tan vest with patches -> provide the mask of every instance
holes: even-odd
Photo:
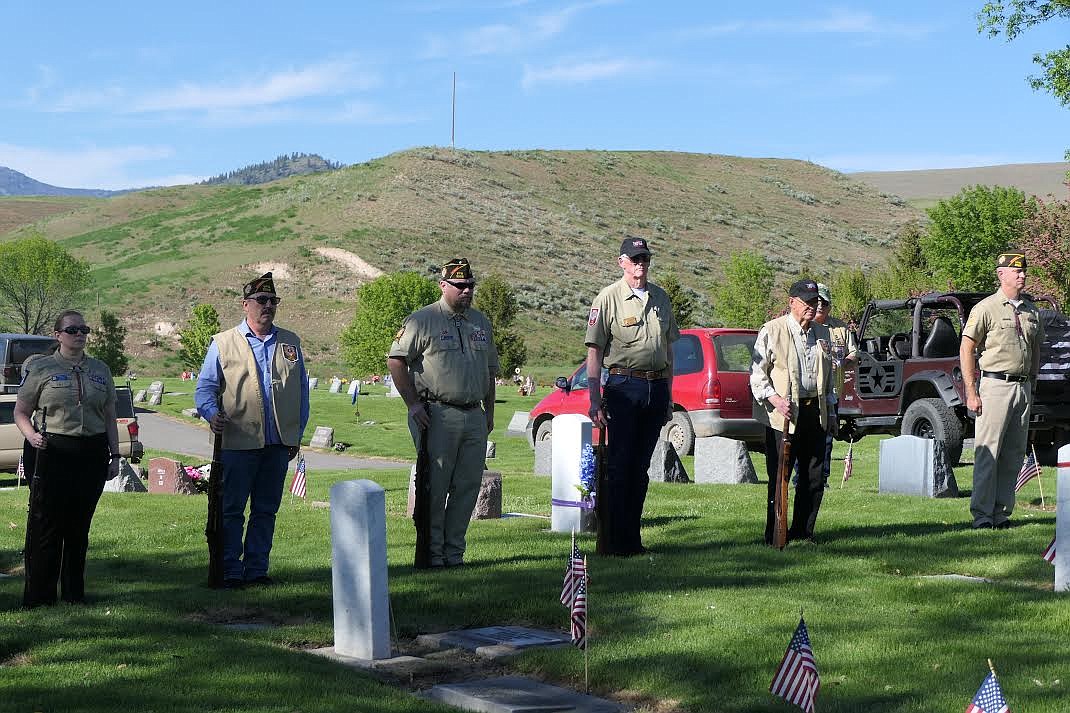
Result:
[[[264,410],[258,367],[252,349],[240,328],[233,328],[213,336],[219,352],[219,362],[222,374],[221,395],[221,406],[228,419],[224,429],[223,444],[226,449],[241,450],[259,449],[265,447]],[[272,382],[271,395],[277,430],[283,443],[292,447],[300,445],[301,378],[300,339],[292,332],[276,327],[277,331],[272,367]],[[296,359],[292,362],[285,357],[283,345],[291,345],[297,350]]]
[[[768,322],[765,326],[768,336],[769,350],[775,356],[768,375],[776,392],[794,405],[797,414],[799,398],[798,386],[801,379],[799,368],[800,361],[795,346],[794,340],[786,316]],[[828,407],[827,396],[829,392],[832,360],[825,348],[819,348],[816,357],[816,377],[821,427],[828,429]],[[767,400],[759,401],[752,399],[754,418],[778,431],[785,431],[785,419]],[[830,343],[828,328],[813,321],[809,328],[815,330],[815,338]],[[795,432],[793,425],[789,432]]]

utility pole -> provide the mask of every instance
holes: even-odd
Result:
[[[456,73],[454,70],[453,75],[452,102],[451,133],[451,150],[455,150],[455,135],[456,113]]]

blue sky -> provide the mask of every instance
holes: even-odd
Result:
[[[1066,21],[1035,29],[1011,43],[977,34],[975,16],[983,0],[818,3],[606,0],[547,2],[536,0],[397,0],[393,2],[101,2],[8,2],[2,8],[4,42],[0,43],[0,163],[56,186],[114,188],[189,182],[296,150],[351,164],[411,147],[450,144],[452,75],[457,72],[457,147],[476,149],[649,149],[806,159],[844,171],[937,168],[1062,160],[1070,141],[1070,110],[1028,86],[1032,54],[1066,45]]]

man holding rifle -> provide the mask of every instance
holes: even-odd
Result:
[[[236,327],[214,335],[200,371],[194,398],[199,414],[208,421],[214,434],[222,434],[223,490],[223,563],[225,588],[236,589],[248,584],[268,585],[273,582],[267,574],[276,518],[280,505],[287,465],[298,453],[309,416],[309,388],[299,336],[273,324],[279,302],[270,271],[243,286],[242,308],[246,318]],[[249,523],[243,539],[245,507],[249,503]]]
[[[768,494],[765,542],[781,548],[786,540],[813,540],[816,521],[824,491],[822,472],[830,411],[836,397],[833,391],[831,341],[828,329],[814,320],[819,300],[818,286],[813,280],[805,279],[794,282],[789,291],[789,313],[764,324],[757,335],[750,381],[753,396],[755,418],[766,424],[766,465],[768,480]],[[800,465],[791,528],[777,518],[777,506],[787,490],[780,490],[782,481],[787,478],[796,462]],[[786,514],[786,500],[780,510]]]
[[[408,408],[409,430],[419,451],[426,444],[430,495],[429,523],[417,523],[418,536],[422,526],[429,529],[429,551],[426,557],[417,552],[416,567],[450,567],[463,565],[466,548],[466,532],[477,499],[485,463],[487,436],[493,430],[495,382],[499,364],[490,321],[480,312],[471,308],[476,283],[467,258],[456,258],[441,268],[441,299],[409,315],[396,335],[386,361],[393,382]],[[418,496],[424,483],[417,482]]]
[[[597,428],[608,428],[608,492],[597,492],[600,518],[608,515],[608,527],[604,530],[606,542],[599,552],[622,557],[647,553],[641,538],[641,519],[649,480],[647,472],[661,429],[672,417],[673,343],[680,335],[667,292],[647,280],[651,255],[646,239],[626,236],[621,246],[618,263],[623,273],[622,279],[605,288],[596,296],[589,313],[585,342],[588,349],[586,363],[590,396],[590,417]],[[603,388],[601,378],[602,367],[608,368],[607,380]]]

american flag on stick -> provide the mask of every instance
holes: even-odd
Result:
[[[587,575],[583,557],[578,548],[575,537],[575,533],[573,530],[571,552],[564,577],[560,599],[562,605],[571,608],[576,597],[580,583]]]
[[[1053,539],[1049,545],[1045,550],[1042,555],[1043,559],[1049,563],[1054,564],[1056,553],[1056,538],[1053,537]]]
[[[804,619],[800,616],[800,621],[783,658],[774,676],[770,689],[772,693],[797,706],[808,713],[813,713],[815,700],[820,687],[820,679]]]
[[[971,703],[965,708],[965,713],[1011,713],[994,671],[986,677]]]
[[[17,488],[21,486],[21,482],[25,477],[25,469],[23,457],[22,458],[21,454],[18,463],[16,472],[17,478]]]
[[[841,484],[841,489],[849,479],[853,473],[853,436],[849,445],[849,449],[844,460],[844,469],[843,478]]]
[[[307,489],[306,474],[306,464],[303,455],[299,456],[294,476],[290,488],[291,497],[295,496],[305,498]]]
[[[1031,450],[1026,456],[1016,482],[1015,489],[1015,493],[1019,492],[1024,485],[1030,480],[1041,475],[1041,469],[1036,459],[1035,452]]]
[[[586,649],[587,643],[587,590],[586,577],[581,575],[575,597],[571,609],[571,636],[572,644],[581,649]]]

